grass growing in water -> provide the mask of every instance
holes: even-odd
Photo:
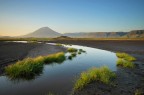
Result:
[[[63,52],[59,52],[59,53],[49,55],[44,57],[44,62],[47,63],[58,62],[59,63],[63,62],[66,58],[64,53]]]
[[[135,63],[131,62],[136,60],[136,58],[126,53],[116,53],[116,55],[119,59],[117,61],[117,66],[120,66],[128,68],[134,68],[134,64]]]
[[[34,77],[36,75],[40,74],[42,72],[43,68],[43,64],[46,63],[59,62],[63,62],[65,59],[65,54],[62,52],[58,52],[60,53],[53,54],[46,56],[43,57],[41,56],[34,58],[27,58],[21,61],[16,62],[16,64],[14,64],[10,65],[5,68],[5,71],[8,76],[13,79],[18,78],[26,78],[28,79]]]
[[[116,55],[118,58],[122,58],[128,61],[135,61],[136,59],[136,58],[126,53],[116,53]]]
[[[55,44],[58,46],[64,46],[62,44],[58,43]]]
[[[79,54],[81,54],[80,50],[78,53]]]
[[[85,72],[82,72],[79,78],[76,82],[74,86],[74,90],[80,90],[90,83],[94,81],[99,81],[103,83],[107,84],[111,83],[111,79],[116,77],[115,73],[112,72],[108,67],[104,66],[103,67],[97,68],[92,68]]]
[[[70,55],[69,57],[68,55],[68,59],[72,60],[73,57]]]
[[[72,52],[77,52],[78,50],[74,48],[68,48],[68,50],[67,51],[71,53]]]
[[[28,58],[21,61],[19,61],[15,64],[9,65],[9,66],[5,68],[6,73],[11,79],[18,78],[28,78],[28,79],[33,77],[34,76],[41,73],[43,68],[43,58],[39,57],[38,58],[32,59],[33,58]]]
[[[79,52],[87,52],[82,49],[79,49]]]
[[[71,53],[71,56],[74,57],[76,56],[76,53]]]
[[[133,62],[128,61],[121,58],[120,57],[117,61],[117,66],[120,66],[128,68],[134,68],[134,66]]]

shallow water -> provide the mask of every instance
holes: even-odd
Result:
[[[87,47],[75,45],[71,45],[73,46],[65,46],[68,47],[73,47],[78,49],[82,49],[86,51],[87,52],[76,56],[76,57],[71,60],[67,60],[60,64],[61,63],[57,63],[49,64],[44,66],[43,72],[39,77],[38,75],[35,79],[29,80],[10,80],[8,77],[4,76],[0,76],[0,95],[45,95],[49,93],[49,92],[60,95],[66,95],[71,93],[73,86],[77,76],[83,71],[84,71],[92,67],[108,66],[111,70],[116,71],[116,62],[117,58],[115,54],[115,53],[107,51],[94,48]],[[68,55],[67,53],[66,55]]]

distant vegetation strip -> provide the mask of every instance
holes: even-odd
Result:
[[[50,41],[63,40],[128,40],[133,41],[138,40],[136,41],[140,40],[144,40],[144,38],[63,38],[65,39],[57,38],[0,38],[0,41]]]

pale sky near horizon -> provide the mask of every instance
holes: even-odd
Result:
[[[122,31],[126,32],[131,30],[144,29],[144,0],[0,0],[0,35],[7,36],[14,36],[23,35],[34,31],[42,27],[48,27],[60,33],[77,32],[113,32]]]

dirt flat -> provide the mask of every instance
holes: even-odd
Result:
[[[144,92],[144,41],[140,41],[136,40],[137,41],[131,40],[54,40],[56,41],[51,41],[51,42],[67,44],[70,44],[81,45],[96,48],[102,49],[114,52],[124,52],[128,53],[133,56],[137,58],[137,59],[138,60],[133,63],[137,66],[133,69],[124,68],[120,67],[117,67],[117,71],[115,72],[117,76],[117,78],[113,80],[113,85],[106,85],[98,82],[94,82],[85,87],[83,90],[74,92],[74,95],[135,95],[136,90],[137,90],[143,93],[139,95],[144,95],[143,90]]]

